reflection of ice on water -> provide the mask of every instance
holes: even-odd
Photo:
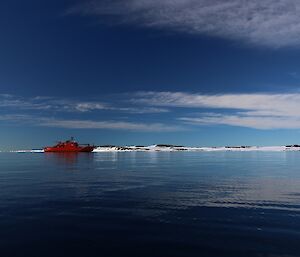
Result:
[[[155,152],[157,151],[146,152],[126,151],[127,152],[115,151],[110,151],[108,152],[94,152],[94,157],[95,161],[102,162],[115,162],[122,161],[122,159],[127,159],[127,162],[130,162],[131,164],[140,163],[142,162],[155,164],[159,162],[162,159],[169,159],[171,153],[167,152]]]
[[[116,152],[105,152],[99,153],[95,152],[94,155],[94,160],[97,162],[116,162],[118,159],[118,154],[120,153]]]

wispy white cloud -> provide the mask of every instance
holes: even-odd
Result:
[[[159,113],[169,112],[169,109],[147,106],[133,106],[127,101],[122,101],[122,104],[127,104],[128,107],[119,106],[112,101],[111,103],[105,103],[98,101],[84,101],[68,99],[62,99],[50,97],[42,97],[38,96],[29,98],[14,96],[15,95],[0,94],[0,108],[2,115],[0,113],[0,121],[5,122],[27,125],[79,129],[113,129],[134,131],[155,132],[174,131],[183,129],[179,126],[172,125],[156,122],[147,122],[144,118],[141,122],[129,121],[120,121],[120,117],[124,114],[136,114]],[[115,120],[103,120],[87,119],[88,115],[82,115],[93,111],[95,115],[97,111],[114,112],[115,114]],[[66,118],[71,115],[72,116],[76,115],[77,119],[70,119]],[[54,117],[52,118],[44,118],[46,117]]]
[[[40,102],[33,99],[29,100],[26,100],[22,98],[18,98],[14,96],[10,95],[1,94],[0,97],[0,107],[3,108],[22,109],[31,109],[42,110],[49,109],[49,105],[45,103],[40,103]]]
[[[184,130],[183,126],[160,123],[127,122],[125,121],[104,120],[100,121],[96,120],[70,119],[66,119],[50,118],[42,117],[31,115],[15,114],[10,115],[0,115],[0,121],[3,121],[20,124],[24,124],[33,126],[48,127],[62,128],[73,129],[99,129],[122,130],[144,132],[168,132],[179,131]]]
[[[149,107],[137,106],[139,107],[124,107],[118,108],[116,109],[127,113],[138,114],[142,114],[159,113],[165,113],[170,112],[170,110],[165,108]]]
[[[110,107],[102,103],[96,102],[85,102],[67,99],[61,99],[50,97],[37,96],[35,97],[21,97],[13,95],[0,94],[0,107],[5,108],[27,110],[41,110],[70,112],[85,112],[89,111],[94,110],[108,109]]]
[[[142,103],[154,106],[179,107],[198,108],[230,109],[236,109],[252,111],[252,114],[261,115],[293,116],[300,116],[299,107],[300,109],[300,93],[282,94],[227,94],[211,95],[186,93],[182,92],[140,92],[130,101],[137,103]]]
[[[229,94],[211,95],[195,94],[179,92],[139,92],[132,101],[141,104],[146,104],[152,106],[162,106],[173,107],[192,108],[198,110],[214,109],[214,111],[209,113],[195,114],[191,117],[181,117],[179,120],[190,123],[202,125],[205,124],[222,124],[234,126],[241,126],[261,129],[300,128],[300,93],[282,94]]]
[[[103,121],[81,120],[67,120],[49,119],[45,119],[39,124],[42,126],[52,127],[56,127],[78,129],[105,129],[128,130],[132,131],[151,132],[166,132],[179,131],[184,129],[179,126],[172,125],[159,123],[139,123],[133,122],[111,121]]]
[[[115,20],[124,23],[131,23],[136,25],[154,28],[175,30],[189,33],[227,38],[257,45],[274,47],[295,46],[300,46],[300,15],[299,17],[300,4],[299,0],[225,0],[128,0],[116,0],[112,1],[108,0],[90,0],[69,9],[66,13],[80,13],[86,15],[98,15],[103,18],[108,16],[115,17]]]
[[[68,107],[72,110],[81,112],[85,112],[97,110],[104,110],[109,108],[109,107],[102,103],[92,102],[77,102],[79,103],[74,103],[68,104]]]
[[[271,129],[300,129],[300,117],[288,117],[268,116],[264,116],[246,115],[242,113],[232,115],[224,114],[209,113],[211,114],[206,114],[199,117],[183,117],[178,119],[189,124],[198,125],[224,125],[244,127],[258,129],[264,129],[262,130]]]
[[[99,101],[84,101],[68,99],[62,99],[50,97],[39,96],[28,98],[5,94],[0,94],[0,108],[7,108],[13,110],[29,110],[44,111],[67,112],[75,112],[82,113],[94,111],[111,111],[136,114],[157,113],[161,113],[168,112],[168,110],[164,108],[145,107],[141,106],[137,107],[126,107],[115,105],[115,103],[106,103]]]

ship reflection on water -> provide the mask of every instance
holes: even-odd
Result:
[[[94,155],[93,153],[75,152],[64,152],[56,153],[54,152],[44,153],[46,159],[49,161],[53,161],[58,164],[70,165],[74,165],[78,163],[79,160],[87,161],[89,160],[93,160]]]

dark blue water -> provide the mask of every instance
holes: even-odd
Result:
[[[259,153],[255,152],[194,153],[190,152],[155,153],[128,152],[130,153],[102,153],[70,155],[37,153],[33,154],[0,153],[0,256],[35,256],[39,257],[58,256],[102,256],[106,257],[123,256],[153,257],[198,256],[300,256],[300,152]]]

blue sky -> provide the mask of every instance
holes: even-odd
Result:
[[[41,147],[73,135],[81,141],[99,144],[146,144],[164,143],[190,145],[272,145],[300,143],[300,19],[298,13],[300,3],[295,0],[272,0],[258,1],[230,0],[226,1],[192,0],[129,0],[41,1],[35,0],[27,1],[14,0],[0,2],[0,27],[1,31],[0,56],[0,149],[9,149]]]

